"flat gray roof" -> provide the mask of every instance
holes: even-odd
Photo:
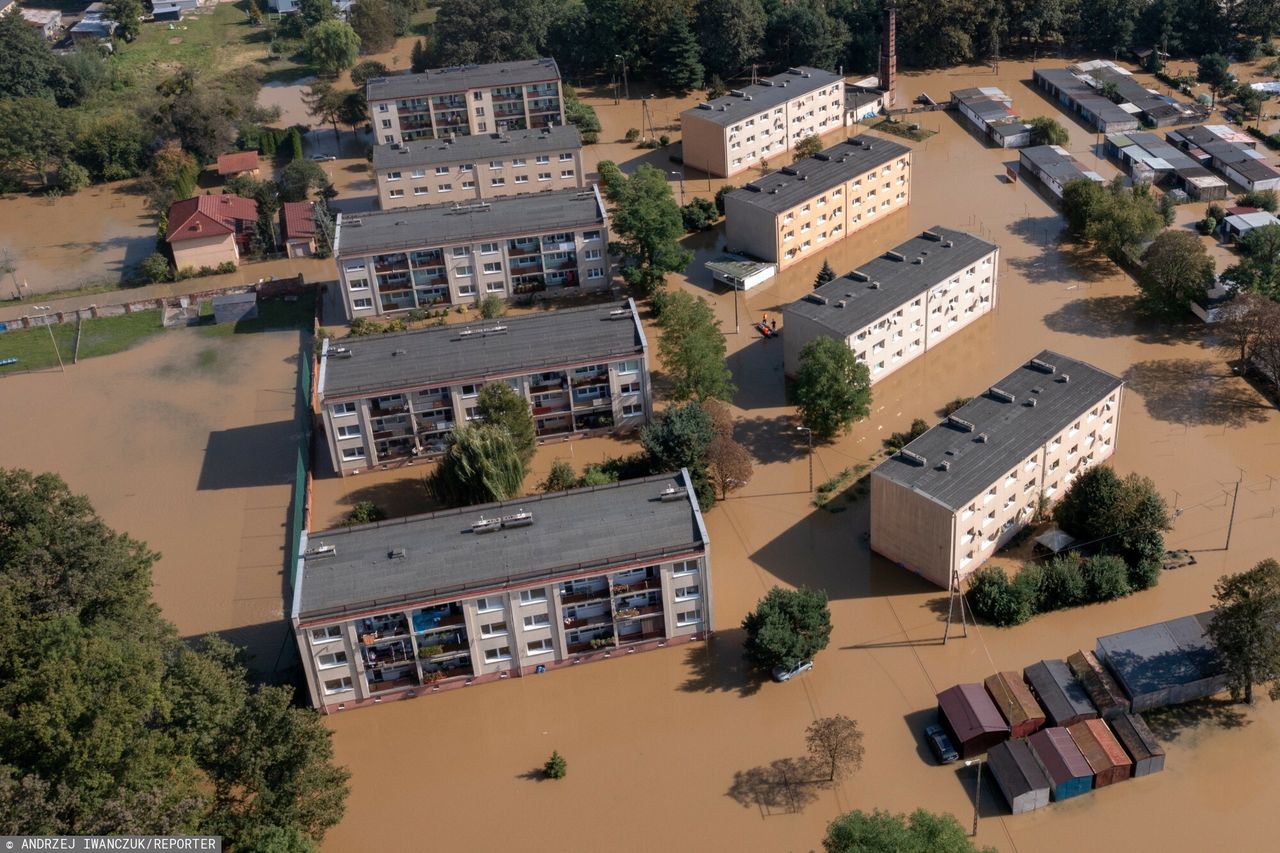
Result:
[[[855,176],[910,153],[910,148],[892,141],[863,135],[847,139],[817,154],[750,182],[729,194],[737,201],[779,214],[824,191],[840,185]]]
[[[1066,150],[1057,145],[1040,145],[1021,149],[1020,158],[1045,174],[1050,176],[1064,184],[1071,180],[1083,178],[1103,180],[1095,171],[1088,170]]]
[[[1256,150],[1220,137],[1204,126],[1196,126],[1169,133],[1170,137],[1180,137],[1203,150],[1215,159],[1229,166],[1251,181],[1273,180],[1280,176],[1280,172],[1271,167]]]
[[[873,473],[911,489],[955,511],[959,509],[1060,432],[1084,410],[1123,385],[1123,380],[1084,362],[1046,349],[1018,368],[878,466]],[[939,463],[948,462],[945,471]]]
[[[584,227],[606,222],[602,202],[593,187],[498,197],[482,203],[436,205],[338,215],[334,254],[339,257],[359,256],[375,252],[403,251],[428,246],[436,247],[488,238],[538,234]]]
[[[558,125],[541,129],[510,131],[502,133],[461,136],[447,139],[430,139],[394,144],[376,145],[373,150],[373,168],[379,171],[399,166],[407,168],[457,162],[477,162],[482,164],[495,158],[524,156],[582,148],[579,130],[571,125]]]
[[[401,74],[369,79],[367,86],[367,99],[371,101],[393,98],[410,98],[452,93],[475,88],[486,88],[560,80],[560,73],[554,58],[477,65],[458,66],[429,70],[416,74]]]
[[[330,343],[318,392],[323,401],[382,393],[410,387],[434,387],[573,364],[577,364],[644,353],[645,346],[633,301],[540,312],[521,316],[364,337],[349,337]]]
[[[1213,617],[1212,610],[1098,638],[1097,645],[1102,652],[1107,665],[1115,674],[1131,698],[1158,691],[1173,686],[1189,684],[1219,675],[1223,669],[1222,658],[1205,632]]]
[[[936,226],[863,264],[857,269],[820,287],[785,308],[784,313],[807,318],[843,339],[940,282],[952,276],[998,248],[995,244],[965,232]]]
[[[809,92],[843,80],[842,76],[833,72],[806,66],[801,66],[762,80],[758,83],[734,90],[729,94],[703,103],[681,113],[682,117],[691,116],[723,126],[728,126],[746,118],[775,107]]]
[[[469,507],[360,526],[308,533],[306,555],[297,582],[293,616],[306,618],[388,608],[445,595],[463,597],[487,588],[522,582],[531,583],[631,561],[660,561],[664,556],[705,548],[699,511],[680,474],[669,474],[552,494],[536,495],[496,504]],[[532,513],[532,524],[475,534],[471,526],[484,519],[492,520],[524,511]],[[667,486],[679,496],[673,500],[660,499]],[[325,556],[314,555],[320,547],[334,550]]]
[[[1055,87],[1071,101],[1087,110],[1094,117],[1106,123],[1131,122],[1138,123],[1138,118],[1098,93],[1094,88],[1066,68],[1048,68],[1046,69],[1034,69],[1033,76],[1049,83]]]

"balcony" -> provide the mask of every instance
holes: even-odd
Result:
[[[409,407],[404,403],[394,404],[378,405],[370,408],[370,418],[374,419],[406,413]]]
[[[396,261],[380,262],[375,262],[374,266],[376,273],[381,273],[398,272],[402,271],[407,272],[409,268],[407,257]]]
[[[429,642],[420,647],[419,656],[425,660],[437,660],[469,650],[469,643],[463,639],[458,641],[445,643],[433,643]]]
[[[571,434],[573,430],[572,424],[566,421],[552,426],[537,427],[536,432],[536,436],[540,438],[566,434]]]
[[[567,413],[570,407],[568,401],[561,401],[563,402],[533,407],[532,412],[534,416],[542,416],[561,413]]]
[[[572,379],[572,384],[574,388],[591,385],[607,385],[609,379],[607,370],[587,375],[580,376],[575,374]]]
[[[456,427],[456,422],[448,420],[424,420],[419,424],[420,434],[425,436],[452,430]]]
[[[609,598],[609,589],[605,584],[600,587],[589,591],[562,595],[561,604],[579,604],[592,601],[603,600]]]
[[[596,644],[591,640],[567,644],[567,651],[571,654],[577,654],[594,651],[608,650],[616,647],[614,639],[611,637],[598,638],[609,641],[603,644]]]
[[[663,610],[662,604],[653,604],[634,607],[630,607],[619,609],[616,613],[616,619],[620,621],[636,619],[655,614],[661,614]]]
[[[539,243],[523,244],[508,243],[508,257],[518,257],[536,254],[540,253],[541,247]]]
[[[391,690],[418,686],[419,682],[416,676],[404,676],[391,680],[385,680],[379,681],[371,680],[368,682],[369,690],[374,693],[383,692]]]
[[[367,668],[376,670],[389,666],[401,664],[413,661],[413,653],[406,642],[403,648],[380,650],[370,648],[365,651]]]
[[[661,589],[661,578],[654,577],[623,584],[613,584],[613,595],[616,596],[653,590],[657,590]]]
[[[547,287],[545,280],[540,276],[531,276],[523,280],[513,284],[512,292],[516,294],[527,294],[537,292],[545,291]]]
[[[563,622],[565,630],[572,630],[609,625],[613,622],[612,614],[607,611],[602,613],[590,616],[582,617],[564,617]]]
[[[530,385],[530,393],[549,393],[563,390],[565,386],[565,380],[563,376],[553,380],[540,380]]]
[[[416,633],[423,634],[440,630],[444,630],[465,624],[465,618],[461,612],[444,614],[440,611],[414,613],[413,624]]]
[[[574,409],[579,411],[592,409],[611,405],[612,401],[612,395],[607,389],[598,392],[594,392],[589,395],[584,396],[575,394],[574,401]]]
[[[664,630],[651,630],[651,631],[622,635],[618,637],[618,646],[623,647],[637,643],[655,640],[665,639],[666,635]]]

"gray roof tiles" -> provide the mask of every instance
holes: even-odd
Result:
[[[680,474],[630,480],[604,486],[515,499],[506,503],[469,507],[361,526],[309,533],[307,550],[332,546],[332,555],[306,557],[298,582],[294,616],[304,618],[404,605],[442,595],[459,598],[508,583],[550,580],[599,566],[617,565],[631,559],[658,562],[665,555],[705,549],[696,502],[691,502]],[[481,533],[471,531],[478,520],[498,518],[523,511],[532,512],[533,524]],[[668,485],[682,496],[670,502],[658,499]]]
[[[450,67],[430,70],[417,74],[401,74],[369,79],[366,92],[369,101],[397,98],[410,98],[453,93],[475,88],[486,88],[528,84],[560,80],[560,73],[554,59],[543,58],[534,60]]]
[[[867,136],[860,136],[845,140],[815,155],[754,180],[730,194],[736,201],[779,214],[816,195],[840,185],[854,177],[909,154],[911,149],[893,141]]]
[[[555,231],[568,231],[606,222],[603,205],[593,186],[582,190],[574,189],[494,198],[486,202],[461,205],[446,204],[339,215],[335,254],[340,258],[383,252],[391,252],[520,235],[535,235]]]
[[[585,363],[644,354],[644,343],[632,301],[596,306],[561,309],[502,319],[419,329],[402,333],[346,338],[336,343],[350,354],[337,355],[331,346],[318,392],[323,401],[390,392],[400,388],[435,387]],[[486,331],[502,326],[502,332]]]
[[[1046,349],[995,383],[955,413],[903,448],[912,455],[898,453],[882,462],[872,473],[919,492],[955,512],[1066,428],[1089,407],[1123,385],[1122,379],[1076,359]],[[1034,363],[1054,366],[1055,373],[1047,373]],[[991,392],[996,389],[1015,398],[1010,402],[1001,394]],[[939,465],[946,460],[946,471]]]
[[[705,102],[682,113],[682,117],[693,117],[723,126],[728,126],[805,94],[841,81],[844,77],[833,72],[805,66],[800,66],[735,91],[742,94],[731,94]]]
[[[462,136],[449,139],[431,139],[375,146],[373,150],[373,168],[378,171],[400,167],[408,168],[458,162],[474,162],[483,164],[496,158],[525,156],[581,149],[580,132],[572,124],[532,130],[508,131],[504,133]]]
[[[1097,646],[1105,656],[1106,664],[1120,681],[1130,697],[1151,693],[1173,686],[1188,684],[1220,675],[1223,669],[1221,657],[1205,631],[1213,616],[1212,610],[1098,638]]]
[[[784,309],[784,314],[805,317],[843,339],[998,249],[996,245],[962,231],[936,226],[890,250],[903,259],[896,259],[888,252],[870,260],[851,273],[827,283]]]
[[[1087,169],[1067,151],[1059,146],[1051,145],[1042,145],[1025,148],[1020,151],[1020,159],[1030,164],[1038,170],[1064,184],[1071,180],[1083,178],[1093,178],[1097,173]]]

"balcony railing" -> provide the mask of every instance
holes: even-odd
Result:
[[[598,373],[587,376],[581,376],[575,375],[572,379],[572,386],[577,387],[608,383],[608,371],[603,371]]]
[[[557,435],[573,433],[573,429],[572,425],[568,423],[564,423],[555,426],[541,427],[536,430],[537,437],[547,437]]]
[[[642,642],[665,638],[665,631],[661,630],[654,630],[646,632],[625,635],[618,638],[618,646],[625,646]]]
[[[530,393],[546,393],[563,391],[565,379],[561,378],[553,381],[545,381],[534,384],[531,383],[530,389]]]
[[[460,613],[441,617],[439,620],[416,633],[423,634],[451,628],[465,624],[465,617]]]
[[[523,245],[509,245],[507,254],[511,257],[519,257],[539,253],[541,250],[540,244],[527,244]]]
[[[560,403],[533,407],[532,412],[536,416],[540,416],[558,413],[564,413],[569,411],[569,405],[568,400]]]
[[[591,640],[575,643],[569,643],[566,650],[571,654],[578,654],[593,651],[605,651],[616,647],[613,638],[609,637],[604,637],[609,643],[602,645],[595,645]]]
[[[384,692],[390,690],[401,688],[418,686],[418,679],[414,676],[406,676],[392,680],[374,681],[370,680],[368,684],[371,692]]]
[[[566,617],[563,621],[565,630],[581,629],[582,628],[608,625],[613,621],[611,612],[604,612],[602,613],[585,617]]]
[[[408,410],[407,404],[397,404],[393,405],[374,407],[370,409],[370,416],[372,419],[406,413]]]
[[[605,586],[591,591],[563,595],[561,599],[562,604],[576,604],[609,598],[609,588]]]
[[[663,608],[661,604],[653,604],[634,607],[628,607],[619,609],[616,613],[617,620],[628,620],[635,619],[654,614],[658,614],[663,612]]]
[[[647,578],[637,581],[624,584],[616,584],[612,587],[614,596],[659,589],[661,588],[661,582],[660,578]]]
[[[410,650],[377,652],[375,657],[372,650],[366,650],[366,666],[371,669],[379,669],[390,665],[413,661],[413,656]]]

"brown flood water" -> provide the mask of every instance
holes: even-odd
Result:
[[[827,821],[850,808],[949,811],[967,826],[973,814],[973,770],[933,767],[918,736],[932,715],[936,690],[1091,646],[1098,635],[1208,608],[1215,578],[1276,554],[1280,466],[1280,417],[1203,342],[1198,328],[1167,332],[1134,322],[1132,282],[1109,265],[1082,258],[1057,240],[1062,221],[1042,190],[1003,177],[1017,153],[986,148],[948,113],[930,113],[919,120],[939,134],[916,146],[912,206],[747,294],[740,308],[743,332],[734,335],[732,296],[713,290],[700,264],[672,282],[710,297],[725,326],[737,384],[738,433],[757,461],[751,484],[707,515],[713,546],[716,639],[702,644],[330,717],[339,759],[355,773],[346,819],[327,837],[324,849],[421,848],[562,850],[567,845],[619,851],[666,849],[810,850],[818,845]],[[1151,476],[1168,499],[1185,509],[1168,541],[1196,552],[1200,564],[1166,574],[1158,588],[1118,602],[1043,616],[1017,629],[970,628],[968,638],[941,645],[946,595],[872,556],[858,538],[869,526],[865,499],[834,515],[809,506],[807,462],[784,403],[780,347],[756,338],[746,320],[797,298],[808,289],[824,257],[842,272],[934,223],[980,231],[1003,247],[998,310],[993,315],[878,385],[872,418],[813,456],[817,482],[879,456],[882,438],[918,417],[933,419],[946,400],[973,393],[1043,347],[1054,347],[1124,376],[1129,384],[1114,467]],[[1265,700],[1252,710],[1230,709],[1157,727],[1169,752],[1166,772],[1014,818],[988,778],[983,783],[978,841],[1004,851],[1067,851],[1100,836],[1125,849],[1263,849],[1270,789],[1276,784],[1280,715]],[[738,623],[761,595],[777,583],[823,587],[831,595],[835,633],[813,672],[787,685],[755,684],[743,674]],[[863,770],[840,786],[777,785],[769,764],[803,754],[803,730],[815,717],[836,712],[858,719],[868,748]],[[1097,138],[1029,88],[1030,63],[1005,62],[999,71],[964,69],[905,77],[901,97],[907,103],[923,90],[941,101],[953,88],[1000,84],[1024,116],[1056,115],[1071,132],[1071,151],[1108,177],[1117,170],[1092,152]],[[396,514],[421,510],[418,468],[316,483],[316,521],[336,520],[355,497],[380,499]],[[635,448],[625,442],[594,440],[541,449],[530,484],[560,455],[578,464]],[[609,141],[639,123],[636,102],[614,107],[610,99],[595,99]],[[665,156],[606,141],[587,151],[632,166],[638,154],[664,169]],[[553,748],[567,757],[569,775],[559,783],[532,779]],[[1230,551],[1223,551],[1229,510],[1224,494],[1243,478]],[[702,262],[724,238],[720,229],[688,240]],[[707,195],[721,182],[690,179],[685,191]],[[1180,225],[1203,216],[1202,204],[1180,212]]]

